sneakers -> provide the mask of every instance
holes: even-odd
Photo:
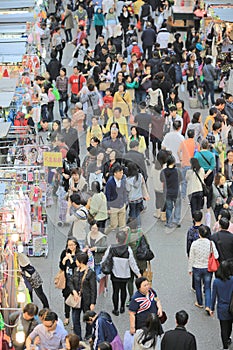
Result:
[[[161,215],[161,210],[160,209],[156,209],[154,215],[153,214],[154,217],[159,219]]]
[[[112,314],[116,315],[114,316],[119,316],[119,311],[117,310],[112,310]]]
[[[172,223],[167,223],[166,222],[165,227],[170,228],[170,229],[175,227],[176,226]]]

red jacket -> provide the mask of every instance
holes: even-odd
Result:
[[[190,122],[190,117],[187,111],[185,110],[184,109],[182,114],[183,124],[182,135],[185,136],[186,131],[187,127]]]
[[[128,65],[131,76],[133,77],[135,76],[134,72],[135,74],[134,70],[134,67],[132,62],[131,61]],[[137,60],[138,67],[141,71],[143,68],[142,64],[140,60]]]

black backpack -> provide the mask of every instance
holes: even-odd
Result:
[[[144,4],[141,8],[142,12],[141,10],[141,19],[145,17],[148,17],[150,13],[150,5],[148,4]]]

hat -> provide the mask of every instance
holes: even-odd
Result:
[[[75,107],[79,108],[77,109],[82,109],[82,103],[81,102],[77,102],[75,105]]]
[[[24,266],[30,265],[30,261],[28,257],[23,253],[18,253],[18,262],[21,267],[26,267]]]
[[[130,142],[129,147],[131,149],[132,149],[139,146],[139,142],[136,140],[134,140]]]

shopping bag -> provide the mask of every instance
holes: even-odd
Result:
[[[134,339],[134,335],[131,334],[129,330],[127,330],[126,332],[125,330],[124,338],[123,347],[124,345],[124,350],[131,350],[133,349]]]
[[[143,276],[147,278],[150,285],[151,286],[152,286],[153,274],[152,270],[151,269],[151,264],[148,260],[147,265],[147,267],[143,274]]]

